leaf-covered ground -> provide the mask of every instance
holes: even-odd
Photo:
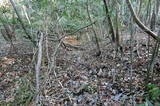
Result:
[[[50,67],[46,57],[45,56],[42,62],[41,73],[41,93],[40,91],[41,104],[48,106],[69,106],[73,104],[75,105],[94,106],[119,106],[123,104],[127,106],[137,103],[138,104],[144,103],[144,97],[146,93],[144,89],[145,87],[148,60],[148,56],[146,44],[144,38],[143,40],[144,34],[138,41],[138,46],[136,41],[134,41],[133,46],[133,62],[131,66],[130,43],[128,40],[123,41],[123,54],[119,53],[115,57],[115,52],[109,40],[102,41],[100,42],[102,54],[99,57],[95,55],[96,48],[94,43],[88,42],[79,46],[84,49],[66,48],[60,46],[57,52],[53,66],[51,71],[47,68]],[[28,42],[19,42],[15,44],[18,53],[8,54],[7,55],[9,46],[7,44],[1,48],[0,67],[0,104],[5,104],[7,103],[11,105],[16,104],[18,105],[26,103],[28,105],[34,104],[35,96],[35,80],[34,57],[33,49]],[[160,85],[160,62],[158,58],[154,67],[154,73],[153,82],[158,85]],[[49,51],[51,56],[54,52],[54,49]],[[160,99],[155,100],[160,102]],[[131,71],[131,67],[133,69],[131,73]]]

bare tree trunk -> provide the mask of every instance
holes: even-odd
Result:
[[[121,53],[121,56],[123,52],[122,47],[120,43],[120,39],[119,26],[119,9],[117,4],[116,13],[116,43],[115,41],[116,45],[116,55],[118,51]]]
[[[37,106],[39,102],[40,85],[40,77],[39,79],[40,74],[40,70],[42,59],[42,51],[43,37],[43,33],[40,32],[39,35],[40,33],[40,39],[38,43],[38,52],[37,63],[35,67],[36,73],[36,95],[37,93],[36,101]]]
[[[160,43],[158,42],[156,42],[155,46],[152,53],[152,56],[149,63],[147,73],[147,79],[149,79],[151,75],[152,79],[153,81],[153,74],[154,72],[153,71],[154,65],[156,61],[156,59],[158,55]],[[159,29],[158,36],[160,36],[160,31]]]
[[[100,46],[99,43],[96,31],[95,30],[93,24],[90,26],[92,27],[92,31],[93,31],[96,44],[97,47],[96,56],[100,56],[101,54]],[[87,12],[89,19],[90,23],[93,23],[89,12],[89,0],[87,0]]]
[[[106,1],[107,0],[103,0],[105,6],[107,18],[108,18],[108,21],[110,29],[109,33],[111,34],[112,40],[114,43],[115,41],[115,35],[113,25],[113,23],[110,16],[108,5]]]
[[[130,24],[131,25],[130,27],[132,28],[130,29],[130,34],[132,35],[130,36],[130,61],[131,61],[130,70],[129,70],[130,82],[129,83],[130,83],[130,92],[132,92],[133,91],[133,85],[132,84],[133,83],[133,41],[134,41],[134,37],[133,37],[135,33],[135,30],[133,25],[134,25],[133,20],[131,16],[131,22],[130,22],[131,24]],[[132,95],[132,99],[133,99],[133,95]],[[132,105],[134,106],[132,101]],[[132,100],[133,101],[133,100]]]
[[[156,26],[156,16],[155,9],[154,7],[152,14],[151,21],[150,25],[151,31],[154,31]]]
[[[154,31],[156,26],[156,16],[154,8],[152,13],[150,27],[151,31]],[[150,52],[150,47],[151,43],[150,36],[148,36],[148,57]]]
[[[160,13],[159,12],[160,2],[160,0],[157,0],[156,5],[156,14]]]
[[[141,17],[141,13],[143,1],[141,0],[139,0],[140,4],[139,5],[138,16]]]
[[[147,6],[146,10],[147,9],[146,19],[144,20],[146,20],[145,23],[146,21],[145,25],[148,24],[146,23],[150,21],[151,9],[151,0],[149,0]]]
[[[119,36],[120,38],[119,29],[119,10],[117,6],[116,13],[116,42],[118,46],[120,43],[120,41]]]

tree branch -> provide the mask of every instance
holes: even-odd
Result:
[[[33,44],[35,47],[36,45],[36,43],[35,42],[27,31],[23,22],[19,14],[14,2],[11,0],[10,1],[10,2],[18,18],[19,22],[20,22],[22,27],[24,31],[27,36],[25,36],[26,38],[30,40]]]
[[[126,0],[126,2],[131,13],[131,15],[132,15],[134,20],[139,27],[150,36],[152,37],[159,42],[160,42],[160,38],[159,37],[158,38],[156,34],[147,27],[140,21],[135,12],[131,4],[130,0]]]

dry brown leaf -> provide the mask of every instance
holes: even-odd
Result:
[[[5,68],[5,65],[11,65],[15,62],[15,58],[9,58],[5,57],[3,58],[2,59],[2,67],[4,65]]]

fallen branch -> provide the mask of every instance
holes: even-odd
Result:
[[[77,50],[82,50],[82,51],[86,49],[84,48],[79,46],[71,45],[73,44],[64,43],[63,41],[62,46],[66,47],[64,48],[69,48]]]

